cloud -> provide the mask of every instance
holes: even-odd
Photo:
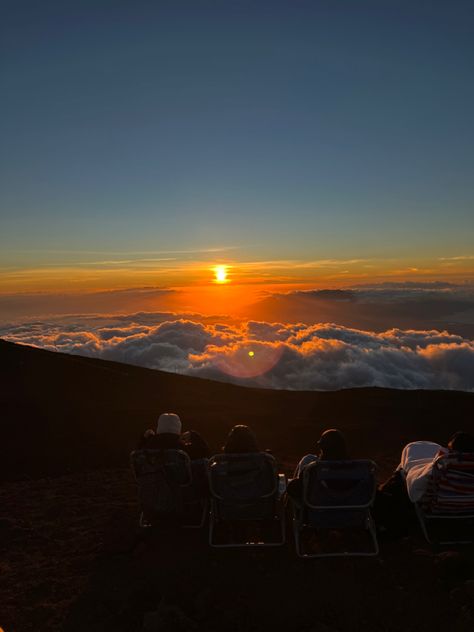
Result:
[[[380,332],[396,327],[402,329],[445,329],[468,338],[474,338],[474,285],[439,282],[403,283],[383,283],[375,285],[362,285],[345,289],[323,290],[318,289],[271,294],[255,305],[252,317],[264,320],[280,320],[284,322],[296,322],[301,321],[309,324],[321,322],[333,322],[347,327]]]
[[[372,386],[403,388],[474,390],[474,341],[445,331],[431,330],[406,330],[395,328],[382,332],[369,331],[332,324],[293,324],[273,323],[254,320],[239,324],[218,323],[208,318],[186,318],[179,314],[161,313],[138,313],[129,315],[73,317],[6,325],[0,329],[0,336],[12,341],[64,352],[118,361],[150,368],[262,387],[301,390],[330,390],[353,387]]]
[[[100,291],[80,292],[76,291],[68,292],[32,292],[5,294],[0,294],[0,320],[29,317],[48,315],[93,312],[110,312],[122,310],[133,311],[157,306],[177,291],[171,289],[151,286],[128,288]]]

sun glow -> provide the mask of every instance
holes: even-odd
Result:
[[[215,282],[221,284],[226,283],[228,282],[227,273],[227,266],[223,265],[214,266]]]

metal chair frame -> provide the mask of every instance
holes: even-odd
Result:
[[[226,521],[219,518],[219,502],[224,501],[229,502],[229,499],[225,498],[218,494],[213,484],[212,475],[212,467],[221,462],[234,459],[243,459],[247,456],[255,457],[255,453],[250,453],[246,454],[226,454],[216,455],[211,458],[208,463],[209,486],[211,495],[209,521],[209,545],[214,548],[254,548],[275,547],[284,545],[286,541],[286,530],[285,509],[283,503],[283,498],[286,488],[286,476],[280,473],[275,476],[274,484],[270,492],[252,499],[256,502],[265,500],[274,497],[276,511],[273,519],[279,523],[280,529],[280,539],[275,542],[255,542],[229,543],[217,544],[214,540],[216,525]],[[264,458],[270,459],[276,469],[276,461],[272,456],[266,453],[259,453]],[[252,519],[243,518],[238,521],[243,523],[252,521]]]
[[[425,509],[426,496],[420,500],[414,503],[416,514],[418,518],[422,532],[427,542],[433,545],[469,545],[474,542],[474,538],[466,539],[440,540],[433,537],[429,529],[435,522],[439,523],[449,521],[454,524],[464,521],[474,520],[474,512],[462,513],[456,515],[444,513],[431,513]],[[451,454],[438,457],[434,462],[433,467],[433,473],[428,494],[432,498],[437,496],[440,478],[443,471],[446,471],[449,460],[458,458]],[[458,495],[452,495],[452,499],[460,499],[464,496],[460,494]],[[462,455],[459,455],[459,460]]]
[[[194,501],[202,506],[199,523],[195,524],[181,524],[180,527],[184,529],[200,529],[205,525],[209,512],[209,499],[202,499],[200,500]],[[192,476],[191,463],[188,454],[181,450],[177,449],[172,451],[179,453],[187,464],[188,483],[179,486],[183,488],[192,486]],[[139,529],[147,529],[151,528],[155,525],[146,519],[143,511],[141,510],[139,518]],[[138,477],[133,464],[133,455],[137,452],[151,453],[156,452],[163,452],[163,450],[151,449],[143,449],[141,450],[137,450],[131,453],[132,469],[136,480],[138,483]]]
[[[377,464],[369,460],[351,460],[349,461],[316,461],[307,465],[303,470],[303,491],[302,506],[298,507],[293,500],[293,531],[297,556],[301,558],[346,557],[367,557],[379,555],[379,548],[375,524],[370,509],[375,499],[376,489],[375,475],[373,482],[373,491],[369,501],[363,504],[350,505],[346,504],[338,505],[315,505],[310,503],[307,498],[308,492],[308,482],[311,468],[316,468],[324,466],[329,468],[333,465],[345,465],[366,463],[374,473]],[[331,526],[323,527],[310,525],[312,523],[306,519],[308,509],[324,512],[328,516],[333,511],[365,511],[365,530],[370,534],[374,549],[368,552],[356,551],[345,551],[326,553],[305,553],[301,544],[301,532],[306,528],[331,530]],[[344,527],[338,526],[332,528],[339,530],[349,529],[352,527]]]

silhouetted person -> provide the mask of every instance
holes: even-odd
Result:
[[[187,453],[191,461],[192,483],[193,488],[199,497],[208,496],[207,464],[207,460],[211,454],[207,443],[200,434],[194,431],[188,431],[182,434],[182,424],[179,416],[174,413],[162,413],[159,418],[157,424],[156,432],[151,429],[146,430],[139,443],[138,449],[163,450],[172,449],[181,450]]]
[[[316,450],[314,454],[307,454],[301,459],[297,466],[294,474],[294,478],[300,478],[304,467],[315,461],[320,460],[324,461],[329,460],[344,460],[349,459],[344,435],[337,429],[326,429],[321,435],[316,444]]]
[[[422,498],[426,491],[431,477],[435,460],[439,457],[451,453],[470,453],[474,452],[474,437],[467,433],[458,430],[450,439],[446,448],[436,443],[423,441],[412,442],[405,447],[402,452],[400,465],[398,467],[405,481],[408,495],[412,502],[416,502]]]
[[[403,535],[417,522],[413,504],[421,500],[428,488],[431,478],[435,461],[439,457],[452,453],[474,453],[474,437],[469,433],[458,431],[450,438],[447,447],[428,441],[418,441],[407,444],[402,450],[400,463],[395,472],[384,483],[379,486],[374,511],[375,519],[381,529],[395,535]]]
[[[232,428],[222,449],[224,453],[231,454],[253,453],[257,453],[261,451],[258,445],[256,437],[252,430],[248,426],[240,424],[241,425],[236,425]]]
[[[335,428],[324,430],[316,444],[316,451],[306,455],[301,459],[296,468],[294,474],[293,479],[288,485],[287,490],[287,494],[298,504],[302,503],[303,488],[302,485],[302,475],[305,467],[317,461],[337,461],[349,459],[345,438],[341,431]],[[334,484],[337,488],[340,484],[336,480]],[[339,486],[343,487],[343,483]]]
[[[157,424],[156,432],[149,428],[141,438],[139,442],[138,449],[174,449],[186,451],[192,461],[202,459],[208,458],[210,454],[209,446],[200,434],[194,431],[189,431],[182,434],[182,424],[178,415],[174,413],[162,413],[159,418]]]

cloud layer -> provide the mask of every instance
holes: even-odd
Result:
[[[474,337],[474,287],[472,283],[456,284],[441,282],[428,282],[422,283],[404,282],[352,287],[344,289],[295,291],[283,294],[271,294],[256,305],[251,317],[266,320],[274,319],[284,322],[300,322],[311,323],[330,322],[347,327],[382,332],[395,327],[401,329],[427,329],[446,330],[470,339]]]
[[[0,336],[11,341],[38,346],[46,349],[118,361],[151,368],[263,387],[302,390],[330,390],[353,387],[372,386],[405,388],[474,390],[474,341],[447,332],[392,329],[379,333],[330,324],[288,324],[251,321],[239,325],[217,323],[205,318],[183,316],[167,313],[139,313],[130,315],[106,317],[102,316],[74,317],[9,325],[0,329]]]

